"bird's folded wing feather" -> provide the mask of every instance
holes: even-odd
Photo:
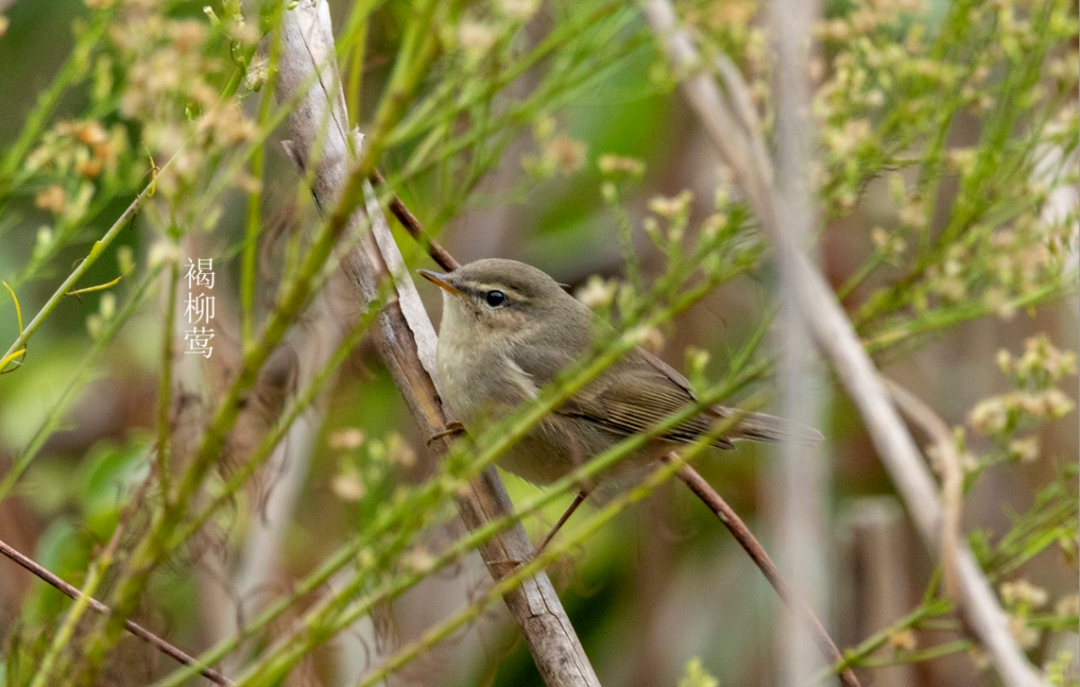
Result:
[[[557,412],[589,419],[616,433],[628,435],[648,431],[671,415],[696,402],[696,398],[687,379],[659,358],[640,348],[630,352],[621,364],[618,374],[604,376],[574,397]],[[741,439],[769,442],[788,440],[805,445],[812,445],[822,440],[822,436],[817,430],[770,415],[713,405],[661,435],[673,442],[689,443],[714,430],[717,423],[732,417],[731,426],[724,428],[723,435],[712,440],[712,445],[721,448],[733,448],[732,440]]]
[[[639,349],[630,352],[619,366],[618,373],[606,375],[594,382],[563,405],[557,413],[589,420],[616,434],[629,435],[648,431],[670,416],[693,404],[695,399],[686,380],[660,360],[655,359],[659,366],[646,358],[649,354]],[[710,430],[710,425],[719,418],[706,411],[681,423],[661,435],[665,440],[688,444]],[[711,442],[719,448],[734,448],[729,439],[718,437]]]
[[[808,446],[815,445],[824,439],[823,435],[817,430],[789,420],[762,413],[743,411],[718,405],[708,407],[705,417],[710,425],[718,419],[736,417],[737,420],[731,428],[725,431],[725,437],[732,439],[743,439],[767,442],[789,441]],[[693,394],[688,380],[664,361],[642,349],[637,350],[644,361],[657,369],[675,384],[681,387],[693,398]]]
[[[664,361],[640,348],[636,348],[557,409],[556,414],[588,420],[616,434],[629,435],[648,431],[671,415],[684,409],[697,401],[688,380]],[[662,434],[663,438],[674,442],[688,443],[711,431],[716,422],[735,416],[734,426],[724,429],[724,435],[713,440],[712,445],[721,448],[733,448],[732,438],[774,442],[786,439],[808,445],[816,443],[823,438],[816,430],[766,414],[741,411],[715,405]],[[529,357],[512,355],[520,367],[525,370],[540,388],[548,384],[575,362],[577,358],[556,345],[530,350]],[[582,355],[587,351],[588,341],[581,341],[577,353]]]

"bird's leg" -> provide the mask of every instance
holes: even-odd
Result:
[[[522,560],[508,560],[490,561],[486,564],[490,567],[497,567],[501,570],[506,569],[500,575],[507,574],[516,567],[534,559],[541,554],[549,543],[561,528],[588,496],[592,489],[592,485],[584,485],[573,501],[560,517],[558,521],[530,556]]]
[[[588,496],[591,490],[591,486],[585,486],[575,497],[573,501],[560,517],[554,526],[541,543],[535,550],[534,556],[541,554],[551,540]]]
[[[442,431],[438,432],[430,437],[425,444],[430,447],[433,442],[448,436],[456,436],[465,432],[464,426],[459,422],[454,421],[447,424]]]
[[[510,573],[513,569],[534,559],[542,553],[550,541],[587,497],[591,490],[591,486],[584,486],[576,496],[574,500],[561,516],[557,522],[538,547],[534,551],[532,555],[519,560],[499,560],[487,562],[488,568],[497,568],[500,577]]]

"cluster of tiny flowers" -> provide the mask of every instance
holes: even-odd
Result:
[[[1008,624],[1010,631],[1024,650],[1034,648],[1039,642],[1040,630],[1029,624],[1031,613],[1047,604],[1049,596],[1045,590],[1034,585],[1024,579],[1002,583],[999,590],[1008,614]]]
[[[75,223],[82,219],[100,188],[121,184],[125,175],[121,163],[128,149],[126,133],[120,124],[107,129],[98,120],[82,121],[61,121],[44,133],[40,141],[27,157],[22,171],[41,188],[34,196],[35,206],[54,215],[60,223]],[[45,248],[41,241],[40,234],[38,248]],[[50,234],[44,238],[52,239]]]
[[[929,95],[954,86],[957,79],[955,66],[926,58],[921,21],[910,21],[911,16],[925,12],[922,2],[876,2],[857,2],[851,11],[840,17],[825,20],[818,26],[817,34],[832,55],[828,64],[816,68],[825,77],[815,92],[811,110],[821,126],[821,146],[824,169],[817,180],[838,209],[845,211],[853,208],[868,174],[875,174],[892,153],[886,134],[880,130],[890,112],[902,113],[906,126],[918,126],[933,111]],[[897,34],[904,35],[903,41],[896,41]]]
[[[457,36],[458,43],[462,51],[468,58],[479,60],[493,48],[498,38],[498,33],[493,26],[477,21],[469,19],[465,19],[458,25]]]
[[[535,15],[539,7],[539,0],[503,0],[484,7],[474,7],[464,14],[456,25],[449,25],[443,28],[441,37],[444,47],[450,52],[456,52],[462,56],[466,65],[475,66],[492,55],[494,50],[501,41],[514,35],[520,27]]]
[[[644,174],[646,170],[646,166],[644,162],[639,159],[611,154],[604,154],[599,157],[597,164],[602,175],[609,176],[613,176],[624,175],[635,180],[639,180]]]
[[[686,24],[693,26],[705,52],[718,52],[729,56],[743,67],[745,72],[757,76],[767,76],[769,54],[767,33],[759,20],[761,15],[761,4],[759,0],[731,0],[723,2],[707,2],[680,8],[681,15]],[[763,92],[751,85],[752,92],[758,94]],[[768,84],[763,81],[762,85],[767,89]]]
[[[1003,373],[1012,377],[1018,385],[1037,388],[1047,388],[1065,377],[1077,374],[1078,367],[1077,354],[1072,351],[1062,351],[1056,348],[1044,334],[1026,339],[1023,353],[1018,357],[1003,349],[997,354],[997,364]]]
[[[617,282],[598,275],[592,275],[586,280],[585,284],[576,291],[575,296],[580,302],[595,310],[610,308],[614,303],[619,287]]]
[[[206,18],[169,18],[149,3],[127,0],[119,10],[117,21],[108,34],[111,52],[103,57],[110,69],[118,71],[119,115],[140,123],[140,145],[160,160],[171,159],[172,163],[159,180],[159,189],[168,196],[204,177],[204,167],[209,155],[230,149],[255,137],[258,127],[240,111],[238,102],[221,102],[221,81],[234,67],[227,50],[249,51],[259,39],[257,29],[237,14],[222,20],[209,11]]]
[[[986,312],[1004,319],[1012,317],[1025,299],[1062,280],[1068,273],[1068,260],[1075,242],[1076,228],[1075,199],[1072,212],[1049,212],[1043,200],[1062,192],[1076,194],[1067,175],[1061,175],[1042,182],[1033,174],[1029,179],[1015,181],[1006,191],[1022,209],[1006,224],[996,225],[976,221],[957,234],[957,239],[938,251],[933,263],[926,266],[921,278],[909,291],[909,301],[917,312],[959,304],[980,303]],[[926,236],[927,213],[921,198],[913,195],[905,198],[901,182],[896,182],[893,197],[898,203],[898,228],[891,232],[877,230],[873,236],[876,246],[896,260],[900,259],[910,242],[905,236]]]
[[[67,177],[73,173],[84,179],[96,179],[105,172],[115,169],[119,154],[126,149],[122,130],[118,126],[108,131],[99,121],[66,121],[58,123],[43,135],[41,143],[27,158],[24,168],[31,173],[47,173],[60,177]],[[39,193],[37,205],[55,212],[62,210],[62,199],[48,197],[49,202],[43,202],[43,197]]]
[[[944,115],[968,114],[983,120],[992,114],[1003,91],[1000,76],[1006,66],[1021,65],[1046,49],[1047,40],[1057,47],[1048,53],[1042,80],[1021,93],[1008,92],[1011,99],[1034,111],[1061,100],[1065,109],[1075,110],[1074,98],[1059,98],[1075,89],[1076,16],[1057,11],[1047,25],[1033,26],[1032,16],[1040,14],[1023,2],[1006,0],[968,8],[962,18],[951,22],[951,48],[941,53],[928,27],[935,23],[928,18],[929,3],[916,1],[855,0],[842,15],[823,20],[816,29],[829,63],[819,69],[824,78],[814,95],[813,112],[819,122],[823,169],[817,178],[833,212],[843,213],[853,209],[866,182],[892,168],[908,167],[919,159],[918,147],[936,139]],[[962,176],[970,172],[976,157],[970,148],[944,152],[945,170]],[[943,284],[946,294],[958,293],[956,282]],[[926,219],[900,223],[915,228]]]
[[[978,403],[969,414],[968,424],[980,434],[997,437],[1008,437],[1019,428],[1062,417],[1073,409],[1074,402],[1055,385],[1060,379],[1077,373],[1077,359],[1074,353],[1061,351],[1052,345],[1044,335],[1026,340],[1024,354],[1018,357],[1007,351],[999,352],[997,360],[1001,370],[1011,377],[1018,389],[1002,394],[993,396]],[[1023,460],[1032,460],[1037,456],[1038,444],[1035,438],[1011,438],[1009,448],[1013,457]]]
[[[918,645],[917,638],[913,630],[909,629],[905,629],[900,631],[890,634],[888,638],[888,643],[895,651],[912,651],[916,649]]]
[[[557,126],[553,117],[545,116],[538,119],[533,128],[534,139],[539,148],[538,152],[526,153],[522,158],[522,167],[530,174],[539,178],[549,178],[557,174],[565,176],[571,175],[581,170],[585,163],[587,150],[585,142],[574,139],[566,133],[557,131]]]
[[[977,432],[987,435],[1001,435],[1015,429],[1022,419],[1033,419],[1044,420],[1060,418],[1069,412],[1075,405],[1060,389],[1053,388],[1042,391],[1031,392],[1015,391],[1000,395],[981,401],[969,414],[969,423]]]
[[[338,454],[339,469],[331,478],[330,488],[343,501],[353,502],[362,500],[368,493],[368,485],[381,483],[394,468],[407,469],[414,467],[418,458],[414,448],[399,434],[393,431],[383,438],[368,438],[361,428],[349,427],[331,432],[327,438],[328,447]]]
[[[689,214],[692,206],[693,196],[691,190],[684,190],[678,194],[670,197],[662,196],[655,196],[648,201],[647,206],[649,210],[654,216],[647,217],[642,224],[646,233],[655,244],[661,248],[680,244],[689,221]],[[665,221],[666,227],[661,227],[661,220]]]

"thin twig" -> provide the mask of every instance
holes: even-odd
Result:
[[[869,356],[861,346],[851,324],[832,295],[821,274],[808,275],[804,306],[814,325],[815,338],[835,367],[843,384],[862,415],[868,431],[882,461],[926,545],[933,550],[941,545],[944,511],[929,469],[892,403]],[[957,543],[956,564],[961,591],[961,611],[986,650],[1003,681],[1011,687],[1030,687],[1046,685],[1019,647],[1008,627],[1007,618],[985,575],[968,546],[962,540]]]
[[[35,676],[29,687],[42,687],[47,684],[58,656],[68,644],[85,610],[90,607],[89,601],[105,573],[114,560],[116,549],[129,521],[135,504],[140,503],[150,481],[145,479],[134,497],[123,507],[123,512],[106,545],[99,555],[94,556],[90,564],[76,602],[68,611],[56,632],[53,635],[49,648],[39,660],[35,669]]]
[[[4,542],[0,540],[0,553],[74,600],[79,600],[85,598],[80,590]],[[124,626],[129,632],[185,666],[198,666],[198,661],[190,655],[131,620],[124,620]],[[200,674],[216,684],[224,686],[233,685],[232,681],[222,675],[212,668],[206,666],[200,668]],[[97,599],[88,598],[88,606],[102,615],[111,615],[111,609]]]
[[[390,210],[408,232],[429,254],[438,265],[448,271],[452,271],[460,267],[460,263],[443,247],[434,239],[429,236],[419,221],[407,207],[398,195],[394,194],[389,204]],[[374,186],[385,186],[385,178],[376,170],[371,179]]]
[[[957,569],[957,547],[960,541],[960,525],[963,503],[963,470],[953,434],[949,427],[933,409],[913,393],[887,377],[882,379],[900,409],[909,419],[918,424],[931,436],[937,449],[937,462],[942,478],[942,491],[944,499],[944,512],[940,542],[944,589],[948,598],[956,600],[961,599]]]
[[[689,465],[683,464],[676,474],[714,513],[735,538],[761,571],[782,601],[793,611],[803,616],[821,650],[831,663],[838,664],[843,661],[843,655],[812,611],[793,597],[790,589],[775,564],[755,536],[737,514],[700,474]],[[861,684],[850,668],[844,668],[839,675],[842,682],[850,687],[857,687]],[[669,453],[662,459],[669,464],[682,462],[675,453]]]

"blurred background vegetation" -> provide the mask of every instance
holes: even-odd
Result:
[[[431,479],[439,471],[367,337],[316,387],[304,434],[288,433],[281,462],[257,448],[362,313],[359,298],[340,277],[305,273],[303,261],[321,219],[283,147],[283,112],[270,97],[281,5],[143,0],[0,1],[0,276],[8,286],[0,303],[0,539],[195,655],[230,636]],[[964,469],[963,529],[1008,613],[1016,639],[1053,684],[1077,684],[1077,133],[1077,16],[1075,3],[1028,0],[856,0],[824,2],[812,64],[821,264],[883,373],[922,397],[953,431]],[[391,188],[459,260],[514,257],[544,269],[617,324],[641,320],[640,304],[669,305],[677,290],[713,277],[723,282],[683,313],[646,331],[645,343],[701,386],[729,382],[732,403],[772,388],[769,335],[776,336],[776,270],[729,174],[676,87],[678,82],[636,5],[598,0],[496,0],[489,2],[330,2],[349,112]],[[776,597],[742,551],[683,486],[669,483],[567,552],[549,570],[603,685],[768,685],[776,684]],[[854,408],[828,376],[819,394],[826,409],[830,608],[821,610],[867,683],[885,685],[993,685],[997,678],[941,590],[941,561],[914,535]],[[0,561],[0,679],[6,684],[151,684],[177,665],[92,615],[73,616],[71,601],[8,561]],[[277,684],[351,684],[423,630],[483,596],[491,582],[474,553],[436,573],[299,657]],[[504,608],[493,604],[465,628],[411,662],[387,684],[530,685],[543,683]],[[762,5],[749,0],[681,0],[674,5],[710,64],[725,55],[741,70],[768,137],[772,122],[770,55]],[[769,447],[747,445],[697,461],[698,469],[776,552]],[[394,545],[354,551],[363,591],[415,569],[464,533],[444,492]],[[187,259],[213,258],[217,309],[213,357],[184,356],[183,316]],[[203,432],[259,347],[265,362],[206,470],[197,469]],[[218,665],[233,677],[271,661],[265,650],[313,602],[305,596]],[[327,285],[306,311],[281,311],[279,296],[302,277]],[[386,94],[399,64],[416,66],[402,110],[393,113]],[[538,542],[571,497],[524,521]],[[432,267],[422,248],[393,226],[409,266]],[[291,328],[279,347],[262,333],[276,312]],[[504,474],[515,504],[538,489]],[[693,248],[718,236],[725,240],[714,261]],[[435,322],[439,295],[420,287]],[[71,273],[84,269],[75,286],[57,290]],[[140,193],[141,205],[130,220],[122,214]]]

